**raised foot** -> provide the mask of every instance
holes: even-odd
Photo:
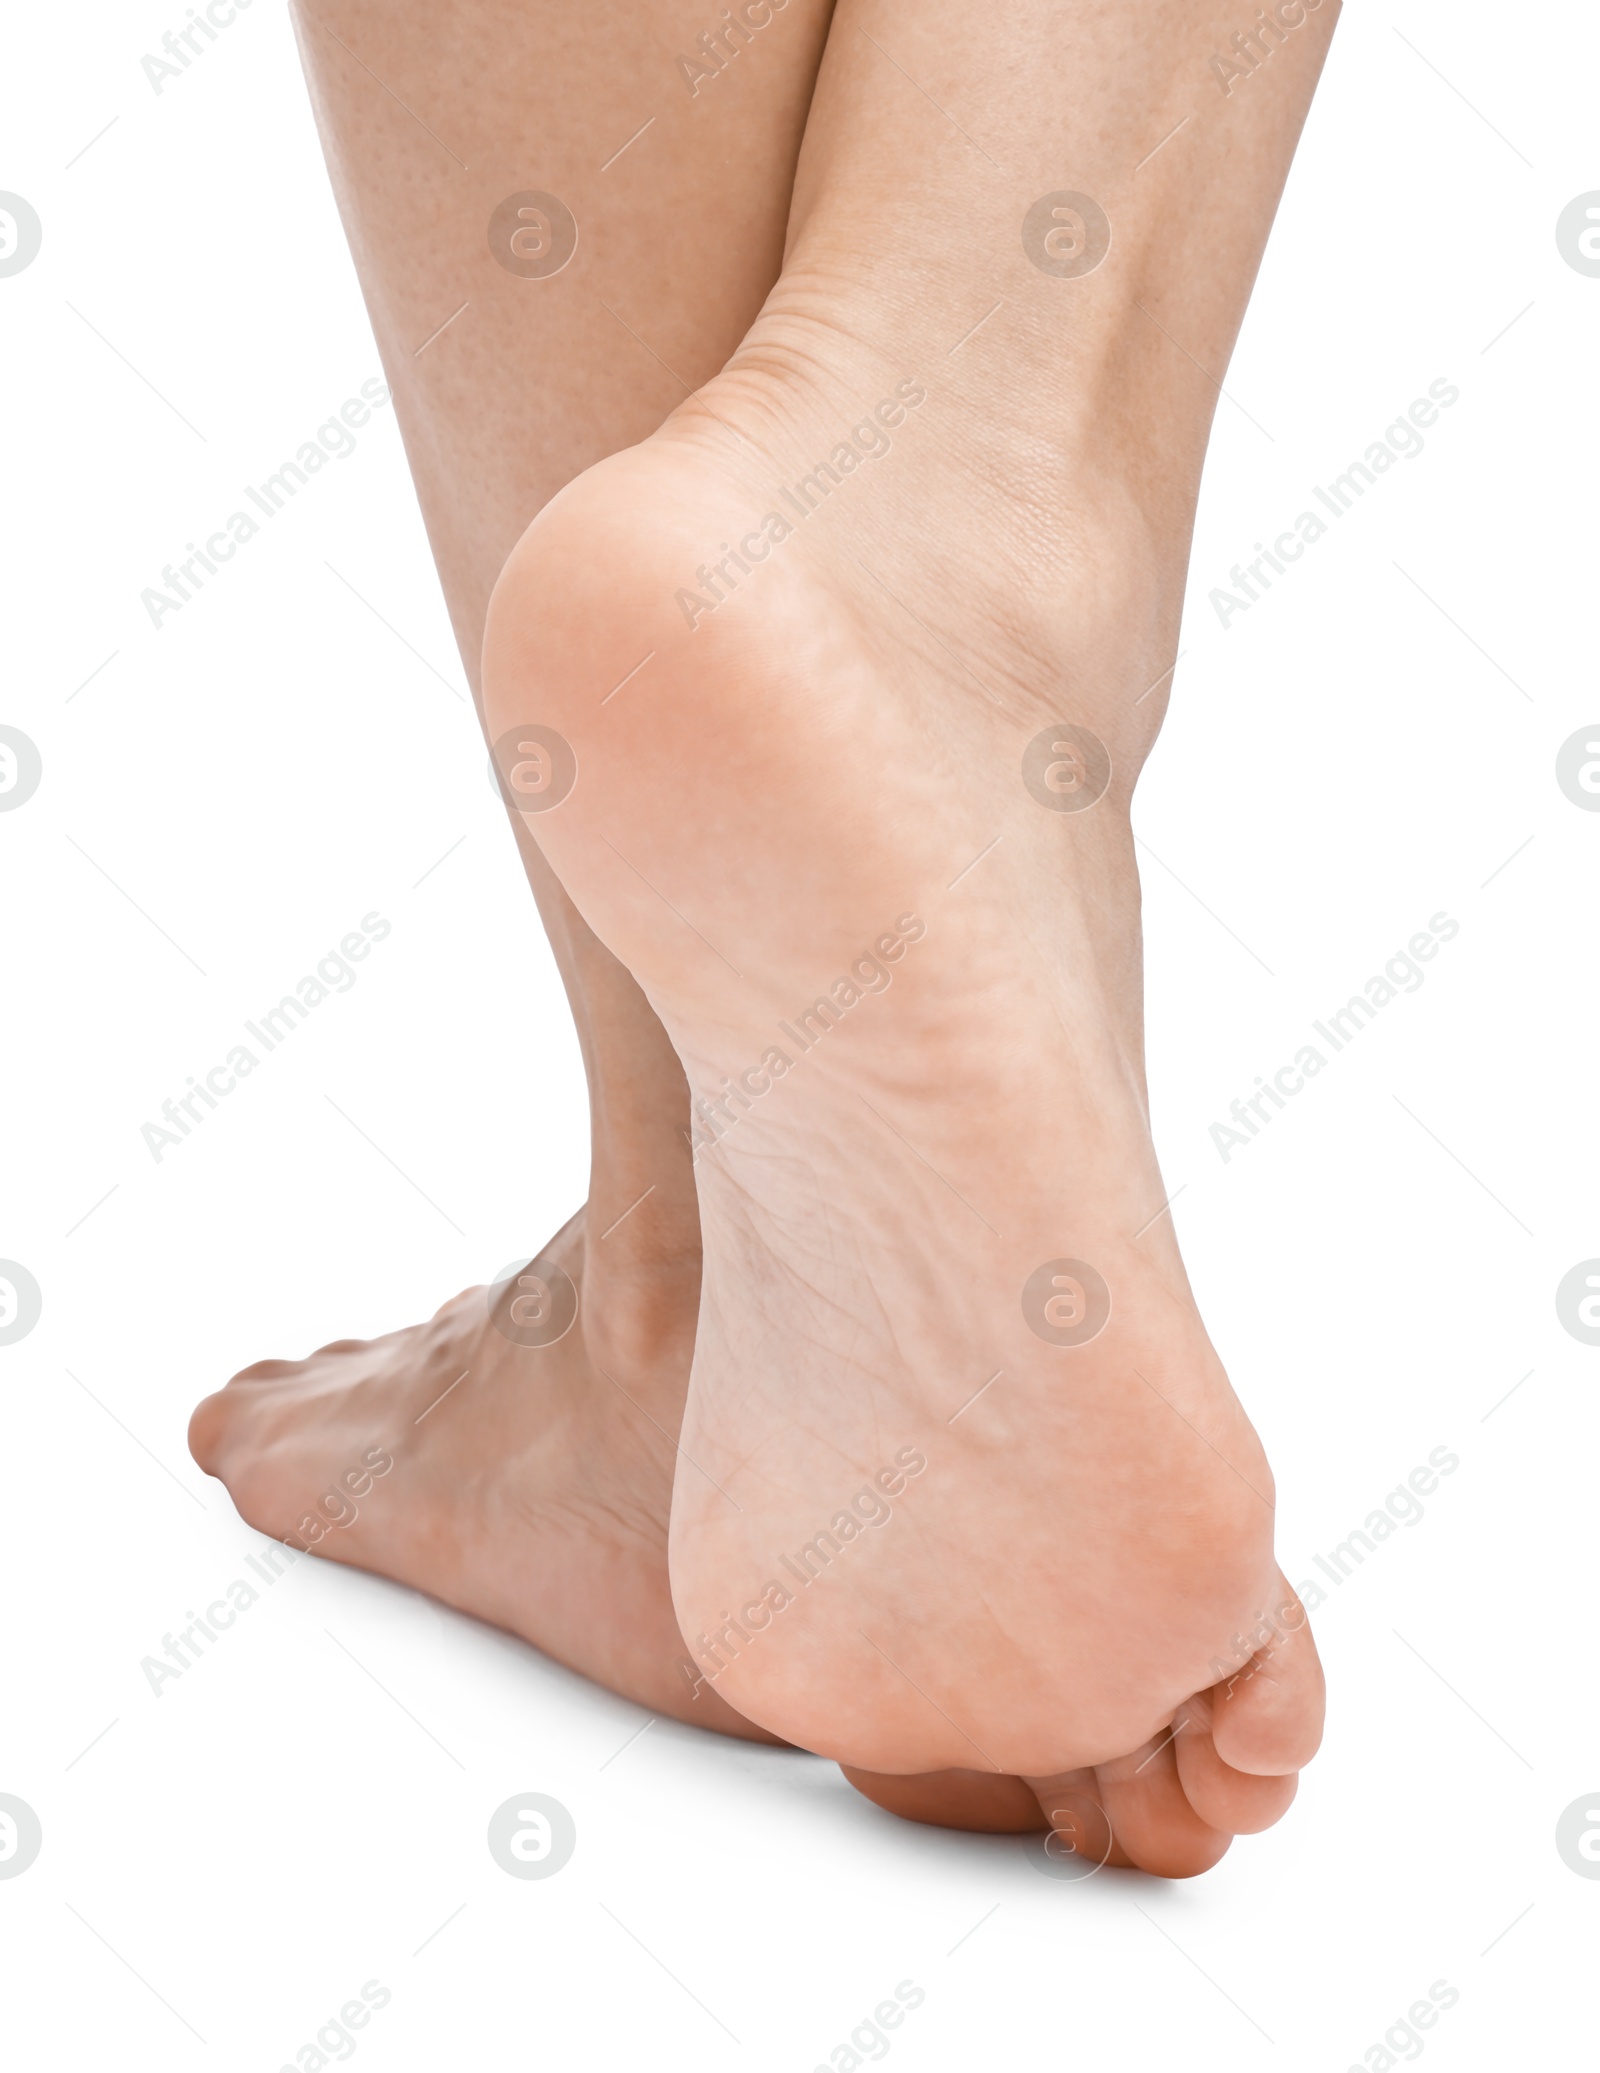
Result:
[[[745,1714],[867,1776],[961,1772],[1033,1780],[1046,1801],[1092,1769],[1147,1856],[1156,1831],[1189,1824],[1174,1869],[1276,1815],[1320,1731],[1321,1677],[1301,1622],[1283,1639],[1269,1470],[1192,1304],[1148,1131],[1140,1036],[1138,892],[1127,806],[1161,703],[1140,699],[1170,658],[1181,572],[1146,576],[1145,542],[1119,536],[1100,492],[1042,543],[985,517],[960,472],[960,428],[920,424],[925,450],[781,528],[783,482],[836,406],[783,382],[736,370],[696,412],[580,479],[530,528],[496,591],[486,652],[487,705],[508,786],[588,922],[636,975],[674,1040],[694,1096],[705,1280],[682,1445],[706,1475],[679,1475],[671,1525],[673,1600],[704,1677]],[[678,593],[718,567],[726,590],[713,614],[686,610]],[[1260,1632],[1284,1675],[1245,1678]],[[1177,1725],[1220,1682],[1214,1722]]]

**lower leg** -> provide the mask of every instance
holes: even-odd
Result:
[[[731,33],[706,53],[703,14],[690,0],[613,0],[576,14],[519,0],[454,0],[444,7],[380,0],[310,0],[295,23],[331,174],[390,384],[456,636],[475,695],[486,602],[507,553],[538,508],[592,462],[647,435],[735,346],[776,275],[800,134],[827,23],[827,0],[793,0],[742,45]],[[577,1329],[555,1346],[522,1347],[493,1329],[482,1295],[448,1304],[431,1323],[368,1346],[339,1345],[295,1366],[267,1362],[197,1412],[192,1444],[256,1523],[415,1584],[536,1639],[553,1653],[661,1710],[751,1733],[709,1688],[691,1701],[665,1583],[665,1524],[698,1295],[699,1237],[683,1071],[638,984],[587,927],[516,817],[513,827],[575,1015],[590,1091],[592,1164],[587,1210],[546,1249],[580,1291]],[[508,271],[512,226],[490,230],[502,203],[529,189],[558,195],[579,230],[578,249],[558,274]],[[360,1502],[340,1494],[339,1476],[392,1441],[395,1465]]]
[[[302,54],[333,182],[395,402],[442,586],[475,696],[487,600],[508,552],[536,512],[588,465],[644,437],[733,350],[776,275],[799,142],[828,19],[828,0],[794,0],[746,50],[731,36],[708,53],[695,0],[614,0],[576,14],[519,0],[453,0],[444,8],[382,0],[311,0],[294,10]],[[604,1264],[627,1267],[627,1288],[607,1286],[596,1328],[624,1330],[623,1308],[656,1292],[675,1312],[693,1304],[699,1232],[682,1126],[686,1100],[681,1069],[635,981],[590,932],[515,816],[512,824],[573,1008],[590,1085],[593,1152],[590,1216],[602,1231],[653,1185],[648,1206],[618,1232]],[[497,209],[518,190],[550,191],[571,214],[579,245],[556,275],[526,277],[505,268],[511,230],[490,231]]]

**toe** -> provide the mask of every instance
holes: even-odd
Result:
[[[1322,1670],[1304,1607],[1280,1574],[1282,1593],[1273,1638],[1252,1657],[1242,1672],[1212,1688],[1212,1734],[1218,1756],[1235,1771],[1263,1775],[1281,1775],[1300,1770],[1315,1754],[1321,1739],[1325,1706],[1325,1688]]]
[[[1031,1777],[1026,1780],[1053,1838],[1047,1849],[1052,1853],[1078,1858],[1088,1867],[1135,1868],[1134,1861],[1114,1832],[1095,1770],[1091,1767],[1049,1777]]]
[[[263,1359],[239,1371],[231,1377],[229,1385],[280,1380],[301,1370],[303,1363],[274,1359]]]
[[[192,1412],[186,1435],[192,1459],[208,1474],[222,1476],[226,1450],[238,1441],[252,1411],[260,1402],[248,1385],[273,1384],[304,1374],[307,1363],[265,1359],[237,1372],[224,1388],[204,1398]]]
[[[1213,1867],[1228,1850],[1232,1835],[1206,1822],[1185,1796],[1170,1739],[1155,1741],[1121,1759],[1097,1766],[1097,1791],[1117,1842],[1133,1864],[1155,1875],[1170,1878],[1189,1878]]]
[[[1269,1828],[1283,1816],[1295,1795],[1299,1778],[1294,1772],[1276,1777],[1238,1772],[1218,1755],[1212,1735],[1204,1725],[1192,1723],[1173,1739],[1178,1777],[1185,1796],[1196,1815],[1213,1829],[1234,1834],[1254,1834]]]
[[[187,1431],[187,1442],[191,1456],[199,1467],[208,1475],[218,1475],[226,1437],[234,1421],[238,1401],[223,1390],[208,1396],[198,1404],[191,1415]]]
[[[1020,1778],[955,1769],[919,1775],[882,1774],[840,1765],[846,1779],[865,1797],[901,1818],[949,1828],[992,1833],[1038,1832],[1048,1825],[1033,1793]]]

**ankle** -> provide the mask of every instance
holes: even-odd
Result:
[[[612,1185],[614,1177],[596,1170],[584,1220],[581,1314],[586,1347],[594,1363],[633,1393],[661,1391],[680,1400],[692,1355],[699,1296],[701,1256],[697,1206],[677,1201],[666,1185],[645,1182],[631,1194]]]

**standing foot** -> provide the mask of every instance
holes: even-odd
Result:
[[[426,1323],[367,1342],[337,1341],[299,1362],[260,1361],[197,1406],[190,1425],[190,1449],[201,1467],[225,1482],[243,1518],[267,1535],[391,1578],[520,1636],[560,1662],[657,1713],[747,1739],[774,1740],[688,1671],[667,1582],[666,1543],[674,1463],[693,1327],[695,1274],[656,1278],[648,1301],[607,1274],[604,1290],[585,1274],[585,1219],[580,1212],[540,1255],[566,1272],[579,1299],[576,1320],[562,1338],[546,1346],[517,1344],[492,1321],[485,1289],[459,1294]],[[504,1321],[514,1288],[495,1304]]]

